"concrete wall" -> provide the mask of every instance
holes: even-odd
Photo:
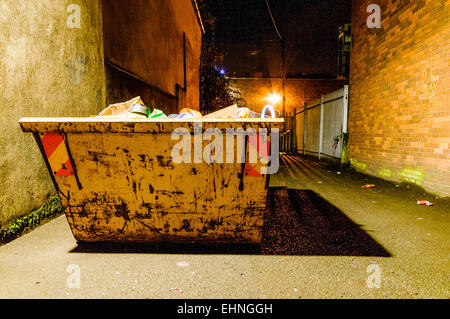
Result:
[[[381,0],[377,1],[381,8],[381,28],[368,29],[366,22],[368,15],[366,8],[373,0],[358,0],[353,3],[352,31],[353,43],[351,58],[349,129],[349,150],[352,166],[361,171],[395,181],[405,181],[418,184],[429,191],[442,196],[450,196],[450,69],[449,64],[450,36],[450,0],[415,1],[410,0],[398,1]]]
[[[341,88],[349,82],[345,80],[325,79],[287,79],[286,88],[286,113],[293,112],[293,108],[303,107],[304,103],[307,103],[321,96],[321,94],[326,94]],[[231,81],[232,86],[235,90],[239,91],[241,96],[245,101],[250,109],[256,112],[260,112],[265,105],[269,103],[267,97],[273,92],[278,92],[281,97],[282,91],[282,80],[279,78],[232,78]],[[281,102],[274,106],[281,112],[282,108]]]
[[[24,215],[34,208],[39,207],[48,196],[55,191],[41,155],[32,135],[22,133],[17,120],[23,117],[88,116],[99,112],[105,106],[105,85],[103,61],[102,28],[101,4],[96,0],[74,0],[66,1],[45,0],[33,1],[3,0],[0,3],[0,106],[0,226],[4,225],[12,219]],[[69,4],[79,4],[81,27],[72,29],[67,26],[67,21],[72,12],[66,12]]]
[[[160,90],[170,97],[178,96],[178,110],[184,107],[199,108],[200,61],[201,49],[201,29],[191,0],[130,0],[128,1],[104,1],[103,8],[105,58],[114,64],[134,75],[146,83],[150,96],[152,91]],[[116,85],[129,81],[129,76],[123,73],[121,79],[108,80],[108,94],[110,103],[119,102],[128,97],[126,92]],[[171,106],[171,102],[157,96],[154,98],[150,97],[153,102],[143,97],[145,103],[159,108],[169,113],[178,111]],[[185,88],[184,60],[186,63],[186,91],[177,88]],[[183,38],[183,32],[185,36],[185,42]]]

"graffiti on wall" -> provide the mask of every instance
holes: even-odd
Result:
[[[434,74],[429,63],[424,60],[420,65],[420,69],[418,75],[418,80],[417,84],[418,88],[417,92],[418,96],[421,100],[430,98],[435,96],[436,92],[436,82],[437,78]]]

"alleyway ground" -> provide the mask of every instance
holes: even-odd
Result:
[[[155,248],[124,246],[110,246],[78,247],[64,215],[0,248],[0,298],[449,298],[450,266],[449,260],[450,244],[450,200],[436,198],[419,190],[405,187],[351,171],[341,171],[313,160],[283,155],[279,173],[271,178],[271,200],[275,206],[267,219],[261,248],[244,246],[210,247],[177,245]],[[81,273],[81,288],[68,288],[68,265],[79,265]],[[367,278],[374,274],[374,268],[380,271],[380,288],[368,288]],[[417,200],[429,200],[437,205],[430,207],[416,205]],[[365,184],[376,184],[374,189],[360,188]]]

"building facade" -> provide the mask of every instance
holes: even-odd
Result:
[[[120,102],[131,98],[140,95],[144,102],[150,106],[159,108],[167,113],[175,113],[185,107],[198,109],[199,105],[200,64],[202,29],[202,23],[195,1],[187,0],[168,1],[164,0],[135,0],[133,1],[103,1],[103,20],[105,63],[107,79],[107,100],[108,104]]]
[[[449,61],[450,39],[450,0],[422,0],[418,1],[406,0],[400,1],[378,0],[381,18],[379,28],[373,27],[372,18],[376,19],[367,9],[373,0],[356,0],[353,4],[350,80],[349,141],[349,153],[352,166],[360,171],[385,178],[392,181],[414,183],[433,193],[444,197],[450,195],[450,70]]]
[[[338,43],[338,61],[337,76],[339,77],[348,78],[349,76],[350,61],[351,43],[351,24],[347,23],[340,27],[339,26]]]

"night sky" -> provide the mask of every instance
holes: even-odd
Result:
[[[337,49],[338,27],[351,21],[351,0],[268,0],[276,23],[281,34],[286,40],[286,63],[288,76],[302,74],[328,74],[335,75],[337,67]],[[224,64],[229,76],[251,76],[256,72],[262,72],[265,77],[274,77],[281,76],[281,48],[280,41],[272,24],[265,0],[207,0],[211,13],[216,17],[216,38],[227,53]]]

